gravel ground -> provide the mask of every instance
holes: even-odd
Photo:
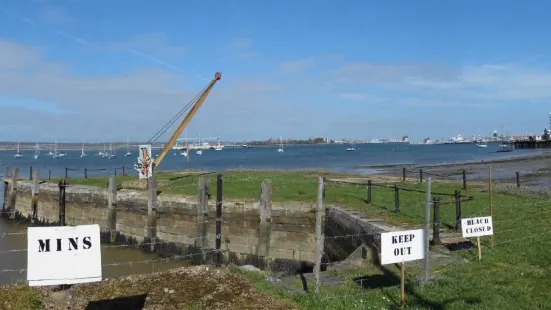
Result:
[[[457,164],[430,166],[406,166],[408,178],[419,178],[419,168],[423,169],[425,178],[429,176],[436,179],[461,180],[461,171],[466,170],[467,176],[467,180],[476,181],[484,181],[489,179],[489,167],[492,167],[492,177],[494,181],[501,183],[514,183],[516,180],[516,172],[520,173],[521,183],[526,186],[547,186],[551,185],[551,155],[548,154],[539,156],[503,160],[489,161],[483,161],[475,163]],[[402,176],[402,166],[397,165],[384,167],[379,170],[382,175],[397,176]]]
[[[164,272],[144,275],[137,275],[114,279],[109,279],[96,283],[75,285],[65,291],[55,291],[50,287],[31,288],[24,286],[18,286],[4,287],[0,289],[0,309],[50,309],[54,310],[69,309],[156,309],[170,310],[195,309],[272,309],[277,310],[298,309],[293,305],[255,290],[247,279],[231,273],[225,268],[216,268],[203,266],[179,268]],[[42,307],[37,304],[42,303]]]

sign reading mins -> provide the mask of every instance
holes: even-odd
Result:
[[[39,247],[38,252],[50,252],[51,246],[51,239],[38,239],[38,245]],[[67,251],[78,250],[79,248],[79,237],[70,238],[66,239]],[[91,236],[87,236],[82,238],[82,245],[81,249],[86,250],[90,249],[92,246]],[[61,251],[64,249],[63,244],[63,239],[58,238],[55,239],[56,243],[55,251]]]
[[[71,284],[102,281],[100,233],[99,225],[91,225],[52,227],[28,227],[28,255],[27,278],[30,286],[48,285]]]

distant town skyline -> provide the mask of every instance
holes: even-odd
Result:
[[[359,137],[355,138],[339,137],[324,137],[320,136],[306,137],[281,137],[282,141],[304,141],[316,139],[329,140],[333,142],[350,142],[348,141],[363,142],[388,141],[393,142],[404,142],[404,137],[407,142],[421,142],[428,138],[435,141],[437,140],[450,141],[460,136],[466,139],[476,137],[489,138],[496,134],[501,137],[499,130],[493,130],[485,134],[469,134],[471,135],[458,134],[447,137],[434,135],[427,135],[412,139],[409,135],[404,135],[396,137]],[[242,139],[232,140],[221,137],[217,137],[181,136],[177,142],[189,141],[190,142],[196,142],[200,141],[213,143],[219,141],[227,143],[258,142],[267,142],[271,141],[276,144],[280,137],[268,137],[261,139]],[[122,139],[116,140],[105,140],[97,139],[88,140],[84,139],[80,140],[63,140],[57,139],[58,144],[66,144],[79,145],[83,143],[88,144],[106,144],[115,143],[120,144],[133,143],[131,144],[142,143],[146,145],[147,141],[131,140]],[[0,139],[0,144],[15,144],[20,143],[33,145],[37,143],[43,143],[54,144],[55,140],[5,140]],[[517,133],[503,132],[503,135],[510,136],[523,136],[527,135],[540,136],[544,133],[542,129],[541,132],[531,132]],[[154,144],[162,144],[168,142],[168,137],[165,139],[160,139],[154,142]]]
[[[0,10],[0,127],[0,140],[25,141],[90,141],[146,141],[205,86],[218,70],[224,75],[186,131],[194,136],[217,137],[230,141],[261,140],[269,136],[294,138],[323,137],[356,139],[389,138],[408,135],[412,141],[458,135],[486,134],[496,129],[516,134],[539,133],[547,126],[551,88],[551,44],[546,38],[551,26],[547,21],[551,3],[541,1],[534,5],[493,0],[452,2],[431,0],[393,2],[352,0],[343,5],[333,1],[305,1],[252,2],[245,4],[229,1],[192,2],[169,0],[158,3],[142,0],[129,3],[117,1],[50,1],[20,0],[5,2]]]

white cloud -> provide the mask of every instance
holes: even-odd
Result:
[[[364,101],[368,98],[368,94],[360,93],[342,93],[338,95],[341,99],[352,101]]]
[[[76,18],[69,14],[67,10],[61,7],[57,6],[44,6],[39,10],[37,18],[39,20],[51,24],[66,24],[74,22]]]
[[[242,37],[240,38],[236,38],[230,41],[229,48],[230,52],[232,53],[234,57],[247,59],[257,57],[260,55],[254,50],[254,46],[252,38]]]
[[[303,70],[311,68],[315,66],[316,62],[317,61],[313,58],[305,58],[307,59],[302,59],[291,61],[287,61],[283,62],[278,65],[280,71],[284,72],[285,73],[298,73],[303,71]]]
[[[296,72],[308,68],[315,72],[311,75],[292,75],[282,78],[278,70],[260,75],[243,75],[238,70],[226,72],[187,131],[187,135],[217,136],[231,140],[262,139],[271,136],[298,137],[342,135],[346,132],[355,131],[364,136],[388,135],[392,132],[402,135],[404,128],[395,128],[397,123],[419,130],[429,130],[438,124],[433,121],[435,114],[443,125],[461,121],[449,107],[468,107],[464,113],[478,109],[499,109],[508,104],[529,100],[547,102],[551,95],[551,72],[544,69],[511,64],[502,64],[454,67],[442,67],[425,64],[401,65],[385,65],[365,63],[349,64],[333,71],[323,71],[321,56],[313,62],[303,58],[283,64],[283,68]],[[57,105],[55,110],[46,111],[47,105],[32,110],[29,105],[3,104],[0,96],[0,123],[6,125],[33,124],[34,131],[17,131],[21,139],[35,140],[37,134],[75,140],[101,141],[105,138],[123,140],[128,136],[133,140],[146,140],[199,92],[205,82],[175,70],[137,68],[117,75],[89,76],[75,73],[69,63],[55,62],[45,58],[40,49],[6,40],[0,40],[0,95],[31,99]],[[149,34],[131,41],[135,50],[145,48],[147,40],[155,41],[169,50],[163,55],[185,52],[185,48],[174,46],[163,34]],[[247,39],[233,41],[231,52],[254,52],[252,41]],[[418,112],[414,122],[406,118],[412,110]],[[151,54],[164,52],[147,50]]]
[[[415,98],[420,105],[423,101],[431,106],[436,102],[446,102],[450,105],[466,105],[484,107],[501,107],[497,102],[548,101],[551,97],[551,71],[543,69],[512,64],[497,64],[460,66],[455,68],[451,67],[441,67],[430,65],[382,65],[366,63],[344,65],[331,75],[344,87],[348,90],[348,99],[360,99],[362,94],[366,97],[372,92],[384,91],[394,93],[387,100],[399,102],[396,98],[398,93],[401,98]],[[363,87],[370,89],[364,92],[360,91]]]
[[[5,125],[30,124],[35,127],[34,132],[20,130],[18,139],[28,139],[34,141],[38,132],[42,134],[57,134],[60,139],[71,139],[78,142],[82,137],[87,141],[103,141],[104,137],[123,140],[128,136],[133,140],[146,140],[200,92],[202,82],[197,79],[159,69],[139,69],[121,74],[97,76],[76,75],[68,64],[46,60],[39,49],[10,41],[0,40],[1,53],[0,70],[0,123]],[[245,76],[230,73],[224,75],[190,125],[188,135],[198,135],[219,136],[225,139],[262,139],[269,135],[297,136],[296,126],[309,120],[313,113],[297,114],[297,107],[304,103],[301,98],[295,98],[295,93],[303,90],[296,80],[276,83],[270,74]],[[19,105],[19,101],[1,102],[6,99],[21,98],[26,104]],[[34,108],[27,102],[45,102],[49,103]],[[306,136],[315,131],[311,128],[306,132],[299,133]],[[172,133],[170,129],[163,138],[167,138]],[[46,111],[53,103],[55,110]],[[325,115],[325,111],[318,112]]]
[[[38,51],[27,48],[24,46],[8,41],[0,41],[0,70],[13,69],[19,69],[33,65],[39,60],[39,53]]]
[[[0,41],[0,93],[7,96],[35,99],[53,103],[60,109],[75,114],[70,117],[22,107],[1,107],[0,123],[8,125],[22,122],[36,124],[38,131],[62,132],[66,138],[78,139],[83,132],[97,139],[120,130],[121,139],[127,135],[137,139],[151,135],[197,94],[202,88],[195,86],[190,88],[190,81],[179,75],[160,70],[138,70],[124,74],[107,76],[80,76],[73,74],[67,65],[48,61],[42,57],[38,49],[8,41]],[[243,111],[247,111],[251,102],[262,102],[263,94],[276,90],[275,86],[262,79],[232,77],[227,80],[222,79],[193,123],[211,127],[214,122],[242,121],[253,116],[242,117]],[[263,106],[264,111],[272,110],[269,106]]]
[[[188,48],[172,44],[167,35],[161,32],[150,32],[137,35],[125,42],[119,43],[115,43],[98,47],[107,50],[136,50],[142,53],[157,57],[183,56],[184,54],[188,52]]]

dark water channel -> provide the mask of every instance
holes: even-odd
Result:
[[[104,279],[134,274],[142,274],[165,270],[176,267],[188,265],[190,262],[174,260],[161,260],[160,256],[142,251],[134,248],[106,244],[102,246],[102,274]],[[9,220],[0,216],[0,285],[8,285],[18,283],[25,283],[26,279],[27,253],[27,238],[26,234],[27,228],[26,223]],[[0,203],[2,203],[3,197],[3,186],[0,186]]]

